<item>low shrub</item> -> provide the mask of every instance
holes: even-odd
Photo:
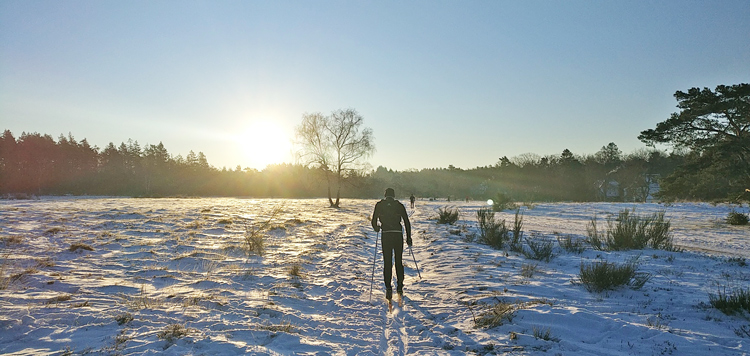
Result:
[[[733,210],[728,215],[726,219],[726,222],[731,225],[747,225],[750,219],[747,214],[743,214]]]
[[[496,194],[495,199],[493,199],[492,204],[493,211],[499,212],[500,211],[515,209],[517,208],[517,206],[510,196],[504,193],[500,192]]]
[[[522,246],[521,242],[523,237],[523,233],[522,229],[523,225],[523,215],[520,211],[520,208],[517,208],[515,214],[514,219],[513,232],[513,236],[510,242],[510,246],[512,251],[522,252]]]
[[[505,219],[498,222],[495,219],[495,213],[489,208],[480,208],[477,212],[477,218],[479,225],[480,232],[479,235],[479,242],[490,246],[496,249],[502,249],[509,237],[509,231],[505,224]]]
[[[438,209],[438,217],[437,224],[454,224],[459,218],[459,212],[458,208],[454,207],[442,207]]]
[[[709,299],[710,305],[727,315],[732,315],[741,313],[743,311],[750,312],[750,288],[746,289],[735,289],[728,292],[727,292],[725,288],[719,289],[717,295],[709,294]]]
[[[671,224],[669,220],[665,220],[663,211],[645,217],[633,214],[626,209],[621,211],[616,219],[608,218],[607,223],[608,229],[604,232],[599,231],[597,224],[596,216],[592,219],[587,227],[588,241],[595,249],[612,251],[619,250],[642,249],[648,247],[670,251],[674,249],[672,242],[672,236],[670,232]]]
[[[558,236],[557,239],[558,243],[565,251],[580,254],[584,252],[586,248],[582,239],[576,239],[569,235],[568,236],[562,237]]]
[[[553,252],[554,242],[546,240],[538,240],[526,238],[526,242],[529,247],[528,250],[522,248],[522,252],[526,258],[528,258],[540,261],[549,262],[553,256]]]
[[[580,281],[588,291],[597,293],[608,290],[614,290],[620,287],[628,285],[635,289],[641,288],[652,276],[647,273],[641,273],[637,271],[637,258],[627,263],[623,264],[612,263],[605,261],[599,261],[589,264],[581,264],[579,278]]]

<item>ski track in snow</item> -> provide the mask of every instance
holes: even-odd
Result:
[[[328,209],[325,200],[265,200],[222,198],[190,199],[155,199],[46,197],[35,201],[0,201],[0,354],[133,354],[214,355],[252,354],[267,355],[449,355],[482,354],[538,355],[748,355],[750,335],[739,336],[750,324],[744,317],[725,315],[707,306],[709,294],[721,287],[748,288],[750,277],[743,259],[750,258],[750,229],[720,223],[732,207],[703,204],[539,204],[524,211],[524,236],[555,241],[560,236],[584,238],[589,220],[596,215],[604,227],[606,218],[623,209],[634,209],[637,215],[663,211],[672,222],[674,242],[686,252],[644,251],[605,252],[588,249],[580,255],[557,248],[550,262],[532,261],[517,253],[495,250],[468,240],[477,233],[476,212],[482,202],[419,202],[412,219],[415,256],[423,278],[419,278],[411,256],[405,253],[405,305],[388,312],[382,284],[382,257],[378,247],[372,297],[370,291],[375,234],[368,221],[376,200],[344,200],[342,209]],[[590,293],[574,282],[581,263],[602,260],[621,262],[636,258],[652,278],[641,290],[622,289],[601,294]],[[273,220],[276,228],[267,233],[263,257],[243,251],[245,227],[266,220],[275,206],[283,209]],[[511,320],[490,328],[475,328],[474,321],[499,301],[517,306]],[[454,225],[435,224],[436,209],[451,205],[460,208],[462,218]],[[94,249],[70,251],[72,244],[80,242]],[[496,214],[512,224],[513,212]],[[175,324],[184,334],[168,334]]]

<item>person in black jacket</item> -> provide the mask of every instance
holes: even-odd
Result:
[[[411,229],[411,225],[404,205],[395,199],[395,191],[391,188],[387,188],[385,192],[385,198],[376,203],[371,223],[374,230],[377,232],[382,230],[382,249],[384,260],[384,267],[383,272],[386,291],[386,297],[389,301],[392,296],[392,271],[393,257],[395,257],[395,263],[397,279],[397,292],[400,297],[403,293],[404,268],[402,263],[403,245],[403,231],[401,223],[403,219],[407,237],[406,241],[408,246],[412,247]]]

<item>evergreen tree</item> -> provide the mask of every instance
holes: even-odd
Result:
[[[638,138],[650,146],[659,143],[669,144],[677,148],[686,148],[691,151],[685,164],[663,180],[662,196],[672,199],[687,198],[713,199],[735,197],[750,186],[750,84],[744,83],[730,86],[718,85],[715,90],[692,88],[686,92],[678,91],[674,95],[677,100],[680,111],[671,115],[669,119],[657,124],[656,128],[642,131]]]

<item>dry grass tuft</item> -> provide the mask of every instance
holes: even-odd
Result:
[[[48,229],[43,233],[46,235],[52,235],[65,231],[65,229],[61,227],[54,227]]]
[[[27,268],[21,272],[13,274],[6,276],[6,270],[10,269],[8,263],[4,261],[0,266],[0,290],[7,289],[10,285],[12,283],[19,281],[25,277],[25,276],[37,273],[39,270],[35,267],[31,267]]]
[[[203,225],[200,221],[196,220],[192,222],[185,225],[185,228],[190,229],[200,229]]]
[[[19,235],[15,235],[11,236],[5,236],[1,238],[0,239],[5,247],[10,247],[8,246],[20,244],[23,242],[23,236]]]
[[[521,268],[521,274],[523,278],[529,279],[533,277],[537,272],[538,268],[538,264],[523,264]]]
[[[84,301],[86,302],[77,303],[73,304],[72,307],[77,308],[83,307],[87,307],[91,306],[90,302],[88,301]]]
[[[152,298],[147,295],[145,291],[145,285],[141,286],[141,291],[138,295],[130,297],[126,297],[124,303],[132,310],[153,309],[161,307],[164,303],[162,299],[156,298]]]
[[[302,277],[302,269],[300,264],[299,264],[296,263],[291,266],[289,271],[289,275],[293,277],[298,277],[296,278]]]
[[[126,324],[134,320],[134,318],[132,314],[128,312],[125,313],[119,314],[114,318],[116,322],[117,320],[118,325],[121,325]]]
[[[245,250],[247,254],[253,253],[259,256],[263,256],[265,252],[265,236],[267,232],[275,226],[274,222],[278,216],[282,213],[283,207],[279,206],[275,206],[266,219],[256,223],[245,225]]]
[[[561,340],[560,339],[551,335],[551,329],[549,328],[543,329],[539,327],[535,326],[534,326],[532,330],[535,339],[549,341],[558,342]]]
[[[291,333],[295,330],[294,329],[293,325],[288,321],[284,321],[279,324],[271,324],[261,325],[260,328],[261,330],[265,330],[273,332],[282,332]]]
[[[184,326],[180,324],[171,324],[166,326],[163,330],[158,332],[157,335],[158,338],[166,341],[170,344],[174,343],[178,339],[186,336],[190,334],[193,330]]]
[[[10,284],[10,279],[6,274],[6,270],[9,269],[8,264],[6,259],[4,258],[2,262],[0,264],[0,290],[4,290],[7,289]]]
[[[39,267],[54,267],[55,265],[55,261],[50,257],[44,257],[46,258],[41,258],[36,260],[36,266]]]
[[[74,252],[76,252],[80,250],[93,251],[95,251],[93,247],[87,244],[79,242],[77,242],[72,244],[69,248],[69,251]]]
[[[475,327],[480,328],[491,328],[502,325],[506,322],[512,322],[517,309],[516,304],[499,301],[494,305],[490,306],[488,310],[479,315],[479,319],[475,319]]]
[[[46,302],[47,305],[52,304],[56,304],[60,302],[68,301],[72,299],[72,295],[68,294],[61,294],[63,295],[59,295],[50,299]]]

